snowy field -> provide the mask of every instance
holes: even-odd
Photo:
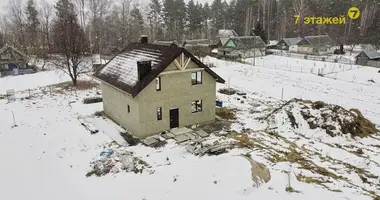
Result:
[[[125,147],[125,151],[129,151],[152,166],[151,173],[145,172],[139,174],[122,172],[98,177],[85,177],[90,170],[90,163],[112,140],[119,141],[118,133],[122,130],[108,119],[94,116],[95,111],[102,111],[102,103],[82,104],[83,98],[98,95],[99,88],[83,90],[76,93],[58,88],[51,94],[43,93],[44,86],[70,80],[53,71],[13,77],[0,78],[0,94],[4,94],[6,89],[24,90],[29,89],[35,90],[32,98],[9,103],[4,99],[0,101],[0,150],[6,156],[0,168],[0,199],[21,200],[25,199],[38,200],[74,200],[91,199],[172,200],[183,199],[188,200],[275,199],[332,199],[373,200],[375,195],[380,195],[380,187],[377,179],[380,174],[379,136],[354,140],[347,137],[330,137],[322,129],[311,130],[300,118],[298,104],[290,104],[288,108],[299,122],[299,128],[292,128],[286,120],[286,113],[280,112],[274,115],[273,121],[267,124],[255,119],[265,114],[285,101],[295,98],[318,100],[340,105],[347,109],[357,108],[375,124],[380,125],[380,97],[378,93],[380,85],[380,74],[375,73],[376,69],[363,67],[350,69],[346,66],[334,68],[338,73],[332,77],[322,77],[310,72],[311,70],[325,68],[325,72],[331,71],[334,67],[324,67],[324,63],[318,63],[314,66],[315,61],[267,56],[262,66],[255,66],[219,60],[209,57],[203,61],[212,62],[217,66],[213,70],[223,77],[232,87],[246,92],[248,97],[243,105],[233,97],[217,93],[217,97],[223,100],[226,106],[239,109],[237,122],[231,125],[233,130],[239,131],[244,127],[259,132],[249,135],[257,147],[250,149],[234,149],[227,153],[217,156],[207,156],[199,157],[191,154],[182,146],[170,142],[164,147],[157,149],[141,146]],[[258,187],[253,187],[251,164],[239,154],[247,154],[270,169],[271,177],[270,181]],[[81,124],[77,117],[86,117],[99,129],[99,133],[92,135]],[[279,126],[277,135],[270,135],[260,131],[266,127]],[[298,157],[284,161],[286,151],[297,152]],[[360,147],[364,153],[359,155],[351,153]],[[218,84],[217,88],[224,88],[228,86]],[[372,79],[375,83],[368,83],[366,79]],[[288,65],[292,65],[292,70],[287,70]],[[254,106],[257,112],[250,112]],[[357,78],[352,82],[353,74]],[[220,140],[224,138],[211,137]]]

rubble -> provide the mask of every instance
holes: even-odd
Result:
[[[217,141],[212,144],[207,144],[207,141],[204,139],[196,139],[191,141],[190,141],[186,147],[186,149],[188,152],[198,156],[202,156],[206,154],[211,155],[219,155],[227,152],[229,150],[228,149],[232,148],[232,144],[228,143],[221,143],[217,142]]]
[[[99,156],[94,159],[91,163],[92,170],[85,175],[88,177],[94,175],[98,176],[102,176],[111,173],[115,174],[123,171],[126,172],[143,173],[143,171],[147,171],[151,174],[155,172],[149,168],[151,168],[149,164],[139,158],[133,156],[133,152],[126,151],[126,148],[116,145],[112,145],[110,147],[105,146],[103,151],[100,152]]]

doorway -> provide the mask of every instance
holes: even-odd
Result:
[[[179,126],[179,109],[177,108],[173,109],[170,109],[170,129],[174,128],[178,128]]]

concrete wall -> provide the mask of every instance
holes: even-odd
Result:
[[[103,83],[101,85],[102,90],[103,102],[103,108],[105,113],[113,120],[124,128],[131,132],[139,134],[139,107],[138,98],[134,98],[107,84]],[[129,104],[130,108],[130,112],[129,114],[127,108]]]
[[[214,78],[191,61],[186,69],[192,71],[186,71],[180,72],[172,62],[164,71],[164,73],[177,72],[179,73],[161,74],[161,91],[156,91],[156,83],[154,79],[138,96],[140,113],[139,117],[140,125],[140,136],[150,136],[170,129],[170,108],[179,108],[179,127],[201,123],[211,122],[215,120],[216,82]],[[202,84],[198,85],[192,85],[191,80],[191,72],[194,71],[202,71]],[[198,113],[191,113],[191,102],[196,100],[202,100],[202,111]],[[162,106],[162,120],[157,120],[157,108]]]

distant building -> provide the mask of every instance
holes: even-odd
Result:
[[[159,41],[154,41],[153,44],[161,45],[166,46],[179,46],[179,43],[175,40],[163,40]]]
[[[212,47],[212,41],[208,39],[195,39],[191,40],[185,40],[182,46],[183,47],[187,50],[194,55],[199,57],[203,57],[207,55],[211,55],[211,49],[212,51],[211,45]]]
[[[251,58],[255,56],[261,56],[265,54],[265,50],[266,46],[265,42],[258,36],[242,36],[240,37],[232,37],[227,40],[228,41],[224,43],[224,45],[219,47],[218,50],[218,56],[227,58],[238,59]]]
[[[7,75],[13,74],[14,69],[15,70],[20,70],[30,68],[27,63],[28,63],[28,59],[27,55],[22,52],[18,50],[12,46],[6,44],[6,45],[1,48],[0,51],[0,73],[2,76]]]
[[[356,57],[356,64],[361,65],[367,66],[378,67],[380,68],[380,52],[376,51],[365,51],[367,50],[363,51],[359,54]]]
[[[335,48],[335,42],[327,35],[319,35],[315,36],[305,36],[302,40],[297,43],[297,53],[306,54],[320,55],[331,54],[334,52]]]
[[[146,39],[138,43],[131,43],[127,46],[116,56],[94,74],[97,79],[101,81],[104,112],[112,119],[137,137],[142,138],[161,133],[170,129],[211,122],[215,121],[216,83],[224,83],[225,81],[193,55],[184,48],[172,46],[149,44]]]
[[[218,32],[216,36],[216,38],[227,38],[232,37],[236,37],[239,35],[233,30],[223,29],[219,29],[221,30],[218,30]]]
[[[277,43],[276,45],[276,49],[280,50],[284,50],[292,52],[297,52],[297,43],[301,41],[303,39],[300,37],[296,37],[294,38],[284,38]]]

